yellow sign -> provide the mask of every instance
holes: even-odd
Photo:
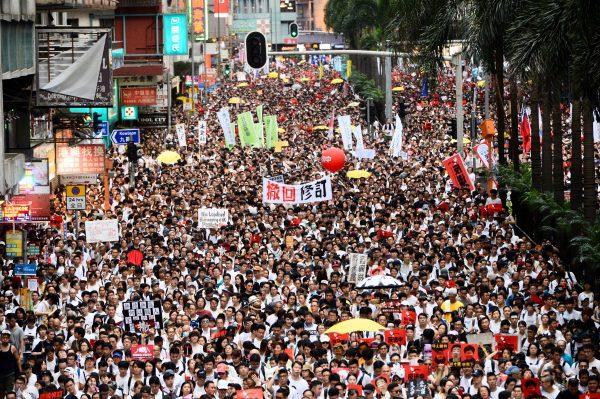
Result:
[[[67,197],[80,197],[85,196],[86,189],[86,185],[67,185],[66,188],[66,193]]]
[[[16,258],[23,257],[23,232],[19,230],[12,231],[6,231],[6,238],[5,242],[6,244],[6,256]]]

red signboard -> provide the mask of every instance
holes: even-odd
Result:
[[[402,345],[406,344],[406,330],[404,329],[389,329],[391,330],[386,330],[384,333],[384,338],[387,344],[392,345]]]
[[[11,200],[14,205],[27,206],[29,209],[29,220],[35,222],[43,222],[50,221],[51,214],[50,209],[50,194],[24,194],[13,196]]]
[[[123,87],[120,92],[121,96],[121,104],[131,106],[151,106],[157,104],[157,87],[143,86],[141,87]]]
[[[131,346],[131,356],[133,360],[143,360],[141,361],[152,360],[154,357],[154,345],[143,345],[135,344]]]
[[[60,175],[86,174],[91,173],[99,174],[104,172],[104,154],[105,148],[103,144],[86,144],[73,146],[63,145],[57,146],[56,163],[57,161],[57,173]]]
[[[229,0],[215,0],[214,2],[213,9],[216,18],[217,17],[227,17],[229,13]]]
[[[457,153],[444,160],[442,162],[446,170],[452,181],[453,185],[457,188],[467,188],[472,191],[476,189],[475,188],[466,168],[464,161],[461,155]]]

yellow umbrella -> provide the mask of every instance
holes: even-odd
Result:
[[[240,88],[243,87],[247,87],[248,85],[248,83],[246,82],[241,82],[243,83],[239,83],[236,87]]]
[[[386,329],[385,327],[374,321],[369,319],[359,318],[351,319],[336,324],[325,331],[325,334],[334,333],[342,334],[356,332],[376,332],[381,331]]]
[[[486,84],[486,81],[485,80],[481,80],[477,82],[477,86],[480,88],[484,88]]]
[[[275,79],[279,77],[279,74],[276,72],[270,72],[268,75],[269,78]]]
[[[184,102],[186,102],[190,99],[188,97],[184,96],[179,96],[178,95],[177,100]]]
[[[166,150],[168,151],[164,151],[158,155],[157,160],[158,162],[171,165],[177,163],[180,159],[181,161],[181,157],[177,152]]]
[[[359,102],[352,102],[348,104],[348,107],[356,107],[360,105]]]
[[[320,125],[313,127],[313,130],[324,130],[322,131],[327,130],[329,129],[327,126],[323,125]]]
[[[278,128],[278,133],[285,133],[285,129],[283,128]]]
[[[397,86],[393,88],[392,91],[397,92],[399,92],[404,91],[404,87],[402,86]]]
[[[339,78],[335,78],[337,79],[333,79],[331,82],[331,84],[339,84],[343,83],[343,79]]]
[[[347,172],[346,175],[349,178],[353,179],[366,178],[371,177],[372,173],[365,170],[360,169],[358,170],[352,170]]]
[[[463,141],[464,144],[470,144],[471,142],[472,141],[468,138],[464,138]]]
[[[307,77],[302,77],[300,80],[300,81],[305,82],[307,82],[311,80]]]
[[[285,78],[281,80],[283,81],[281,82],[285,83],[289,83],[289,79],[287,78]]]
[[[238,97],[233,97],[231,98],[230,98],[228,102],[230,103],[228,104],[239,104],[241,103],[241,99]]]

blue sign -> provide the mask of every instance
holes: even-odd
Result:
[[[165,14],[163,17],[163,31],[164,55],[188,55],[188,26],[186,14]]]
[[[37,265],[32,263],[25,264],[21,263],[19,264],[15,264],[14,268],[13,275],[31,276],[35,276],[37,271]]]
[[[121,129],[113,130],[111,134],[111,140],[113,144],[120,145],[127,144],[130,142],[137,144],[141,143],[140,129],[137,128],[133,129]]]
[[[96,138],[100,138],[109,136],[109,125],[108,121],[102,121],[104,122],[100,122],[99,129],[94,133],[94,137]]]

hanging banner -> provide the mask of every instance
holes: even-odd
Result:
[[[175,126],[176,130],[177,140],[178,138],[178,143],[180,147],[185,147],[187,146],[186,139],[185,125],[180,123]]]
[[[352,143],[352,132],[351,119],[349,115],[344,115],[342,116],[338,116],[338,122],[342,140],[344,150],[351,151],[353,146]]]
[[[356,150],[359,151],[364,150],[363,136],[362,129],[360,125],[353,127],[353,134],[356,141]]]
[[[391,157],[398,157],[402,154],[403,134],[403,126],[400,118],[396,113],[395,120],[395,129],[393,134],[392,141],[390,147]]]
[[[208,13],[207,10],[208,1],[204,0],[191,0],[191,13],[190,18],[192,25],[192,29],[193,35],[195,40],[205,40],[207,37]]]
[[[278,134],[278,125],[276,116],[270,115],[266,115],[264,119],[265,123],[266,144],[266,148],[271,148],[275,147],[275,144],[279,141]]]
[[[287,204],[291,205],[311,203],[332,200],[332,189],[330,177],[328,176],[319,180],[293,185],[280,183],[263,177],[263,203]]]
[[[204,120],[200,120],[198,123],[198,144],[203,145],[207,143],[207,122]]]
[[[366,276],[367,272],[367,268],[368,258],[367,254],[353,253],[349,253],[349,265],[348,272],[347,281],[351,283],[357,283],[363,280]]]
[[[254,146],[257,140],[257,136],[256,133],[252,114],[249,112],[245,112],[237,116],[238,126],[240,141],[242,147],[247,146]]]
[[[229,108],[221,108],[217,113],[217,117],[224,133],[225,145],[229,147],[236,145],[235,136],[235,131],[230,127],[232,126],[230,117]]]
[[[446,159],[442,162],[455,187],[460,188],[468,188],[471,192],[475,189],[474,185],[469,175],[461,155],[457,153]]]
[[[255,132],[257,140],[256,144],[255,142],[255,147],[261,147],[261,148],[265,146],[264,130],[263,119],[263,105],[259,105],[256,109],[258,119],[258,123],[256,124],[255,125]]]

